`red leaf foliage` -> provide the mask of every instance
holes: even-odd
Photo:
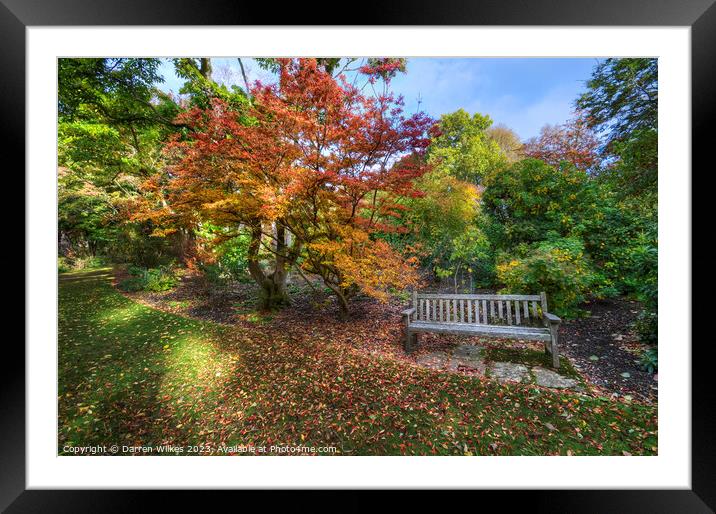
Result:
[[[546,125],[541,130],[540,136],[529,140],[525,144],[523,150],[525,156],[539,159],[553,166],[557,166],[563,161],[568,161],[579,169],[589,172],[598,167],[601,162],[599,154],[600,143],[594,131],[589,128],[589,120],[582,115],[578,113],[575,117],[562,125]]]

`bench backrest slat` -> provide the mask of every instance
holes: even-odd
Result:
[[[548,308],[546,294],[545,292],[541,292],[540,297],[540,305],[542,314],[548,312]]]
[[[546,295],[542,293],[537,295],[462,294],[418,293],[414,291],[412,297],[415,310],[413,320],[435,323],[471,323],[490,325],[539,325],[543,323],[544,313],[548,312]]]
[[[542,299],[541,295],[521,295],[507,294],[503,295],[495,294],[448,294],[426,293],[417,293],[416,298],[444,299],[457,300],[461,299],[466,300],[468,299],[473,300],[516,300],[541,301]]]

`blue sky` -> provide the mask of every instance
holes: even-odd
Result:
[[[407,112],[415,112],[420,97],[420,108],[434,117],[462,108],[471,113],[477,112],[490,115],[496,124],[504,124],[511,128],[523,139],[537,136],[542,125],[563,123],[571,116],[574,101],[585,88],[597,59],[591,58],[409,58],[407,74],[400,74],[390,83],[393,91],[404,96]],[[229,84],[243,85],[236,58],[216,58],[212,60],[215,80]],[[171,63],[165,62],[161,69],[166,82],[160,87],[177,93],[182,82],[174,73]],[[258,67],[251,59],[243,59],[249,80],[271,81],[271,75]]]

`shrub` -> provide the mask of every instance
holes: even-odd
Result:
[[[58,272],[63,273],[71,271],[77,271],[86,270],[104,267],[108,264],[108,260],[105,257],[99,256],[69,257],[61,256],[58,259]]]
[[[584,301],[595,278],[588,260],[584,255],[583,242],[572,237],[543,242],[528,248],[523,256],[508,260],[503,256],[497,266],[498,279],[504,284],[503,293],[534,294],[543,291],[547,293],[550,310],[559,316],[574,317],[580,313],[576,306]]]
[[[634,293],[634,287],[632,270],[634,263],[634,252],[640,244],[640,233],[644,228],[646,221],[642,219],[638,210],[627,205],[617,204],[614,198],[615,194],[611,192],[604,192],[602,187],[593,214],[585,220],[584,229],[581,235],[585,242],[586,251],[595,263],[598,263],[605,278],[605,282],[620,293]]]
[[[625,280],[629,286],[629,290],[634,292],[636,296],[644,305],[649,310],[656,310],[658,295],[658,251],[655,236],[650,236],[646,234],[640,234],[636,239],[633,245],[627,249],[629,263],[626,270],[627,275]]]
[[[99,268],[105,266],[107,262],[106,259],[100,256],[88,256],[84,257],[76,258],[73,263],[73,269],[77,270],[81,270]]]
[[[550,238],[550,233],[558,237],[567,237],[582,234],[584,221],[593,217],[592,209],[596,201],[594,188],[590,186],[589,177],[583,172],[565,162],[561,165],[556,167],[535,159],[527,158],[516,163],[507,169],[489,176],[485,182],[486,188],[482,198],[485,210],[490,215],[494,222],[490,230],[490,239],[496,247],[506,249],[522,243],[532,244]]]
[[[200,262],[198,266],[209,283],[218,286],[223,286],[226,282],[231,280],[243,282],[250,280],[248,272],[248,248],[249,240],[248,236],[241,235],[227,240],[222,243],[215,246],[213,255],[209,256],[204,262]]]
[[[593,272],[590,292],[590,296],[597,299],[611,298],[619,296],[620,290],[615,283],[613,279],[609,278],[607,274],[601,269],[598,269]]]
[[[144,275],[146,271],[146,268],[143,268],[139,266],[133,265],[129,265],[127,269],[129,275],[136,277],[140,277]]]
[[[178,279],[170,268],[164,267],[158,268],[147,269],[145,290],[156,292],[166,291],[174,288],[178,283]]]
[[[65,273],[71,271],[72,269],[71,265],[65,257],[60,256],[59,258],[58,256],[58,273]]]
[[[241,281],[248,279],[248,249],[250,238],[244,234],[233,238],[221,244],[217,249],[218,257],[217,262],[222,273],[234,280]]]
[[[116,262],[129,262],[138,264],[145,267],[154,267],[167,262],[169,258],[176,253],[173,249],[172,242],[180,236],[174,235],[165,237],[153,236],[154,227],[147,223],[126,223],[117,228],[111,242],[107,247],[107,253]]]
[[[656,243],[655,226],[652,233],[645,233],[638,239],[637,244],[630,252],[630,257],[632,264],[630,272],[630,278],[637,299],[642,303],[644,310],[640,315],[635,324],[635,328],[642,342],[649,344],[656,344],[658,339],[658,252]]]
[[[658,348],[655,346],[644,351],[641,356],[640,361],[640,365],[643,370],[652,373],[656,372],[658,369]]]
[[[122,290],[128,292],[134,292],[143,290],[146,284],[146,280],[142,277],[131,277],[121,281],[117,286]]]
[[[124,291],[133,292],[142,290],[156,292],[167,291],[177,286],[178,280],[172,269],[168,266],[164,266],[159,268],[143,268],[132,265],[128,267],[128,271],[130,278],[123,280],[118,287]]]
[[[658,317],[656,311],[645,310],[640,313],[634,325],[634,327],[641,341],[648,344],[657,344],[658,340]]]
[[[412,293],[408,290],[404,290],[392,289],[389,294],[402,303],[405,303],[410,301],[412,297]]]
[[[220,265],[216,263],[211,264],[199,264],[199,268],[202,272],[205,278],[210,284],[218,286],[225,285],[227,276],[224,274]]]

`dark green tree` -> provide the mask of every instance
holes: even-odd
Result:
[[[657,222],[658,160],[658,60],[651,58],[608,59],[598,64],[587,84],[588,90],[577,100],[577,106],[585,111],[591,124],[606,135],[605,149],[613,161],[598,178],[617,197],[622,211],[629,211],[638,231],[625,245],[619,247],[623,254],[619,274],[625,283],[629,284],[645,307],[638,327],[644,341],[656,342],[657,336],[658,276]]]
[[[216,82],[212,76],[213,67],[210,58],[173,58],[176,74],[185,80],[179,92],[188,96],[190,106],[208,109],[212,99],[220,99],[235,110],[240,112],[246,109],[249,104],[248,92],[235,85],[227,86]]]
[[[156,88],[156,84],[162,80],[158,72],[160,61],[156,59],[62,59],[58,63],[58,162],[60,169],[58,180],[60,237],[70,241],[75,253],[105,253],[131,255],[131,247],[145,246],[146,241],[134,235],[147,233],[147,227],[131,227],[122,216],[123,203],[139,193],[139,183],[157,172],[164,165],[161,151],[164,140],[178,129],[172,122],[179,109],[173,99]]]
[[[658,60],[653,58],[613,58],[602,61],[594,68],[591,79],[587,81],[587,91],[579,97],[576,103],[578,108],[586,112],[591,125],[606,133],[609,142],[631,138],[635,132],[646,130],[656,130],[658,118]]]

